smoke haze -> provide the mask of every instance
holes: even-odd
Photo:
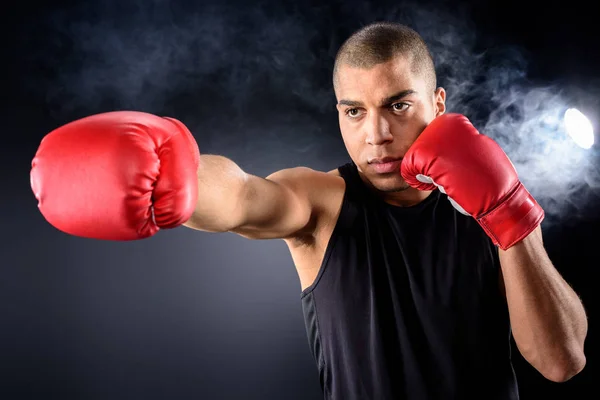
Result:
[[[133,109],[173,116],[183,121],[192,129],[203,152],[215,152],[231,157],[253,173],[266,174],[277,168],[307,163],[316,168],[332,169],[345,159],[345,150],[339,136],[330,76],[336,51],[346,37],[364,24],[380,20],[397,21],[411,26],[421,34],[429,45],[435,60],[439,82],[448,92],[448,111],[465,113],[484,134],[495,139],[510,157],[524,183],[546,210],[548,224],[564,213],[583,212],[589,201],[597,198],[600,182],[597,152],[580,149],[565,135],[561,120],[565,108],[574,106],[597,110],[597,93],[584,94],[557,82],[533,83],[528,76],[528,52],[524,49],[487,38],[480,27],[475,26],[464,8],[429,7],[425,2],[410,2],[399,5],[394,2],[301,6],[263,3],[234,5],[216,2],[199,7],[192,3],[155,0],[114,4],[105,0],[51,14],[43,28],[57,37],[53,44],[31,54],[30,62],[51,71],[47,81],[31,81],[30,91],[43,90],[49,108],[61,119],[67,120],[114,109]]]

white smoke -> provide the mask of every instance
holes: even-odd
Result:
[[[587,88],[577,89],[560,81],[537,83],[528,77],[528,65],[535,60],[528,58],[529,53],[515,44],[501,44],[490,42],[478,37],[479,31],[463,13],[440,12],[440,8],[432,9],[421,8],[413,11],[408,19],[427,41],[435,59],[440,85],[446,88],[448,111],[462,113],[469,117],[480,132],[494,139],[501,146],[512,162],[520,178],[546,212],[546,225],[552,225],[564,219],[574,219],[585,218],[586,208],[599,200],[600,192],[600,160],[595,146],[590,150],[580,148],[566,132],[563,119],[564,112],[571,107],[583,107],[587,111],[598,112],[598,88],[592,84]],[[480,45],[487,42],[488,46]]]
[[[115,109],[134,109],[177,117],[193,129],[202,151],[223,153],[246,166],[280,167],[298,162],[333,167],[323,160],[340,157],[344,151],[338,132],[331,78],[334,55],[342,42],[356,29],[374,21],[393,21],[407,24],[419,32],[430,46],[437,67],[439,84],[448,91],[448,111],[464,113],[481,132],[495,139],[511,159],[525,185],[546,210],[549,222],[562,215],[584,214],[587,204],[598,197],[600,177],[597,152],[579,149],[565,133],[562,124],[562,113],[569,107],[588,107],[584,112],[598,109],[597,93],[588,93],[555,82],[533,83],[528,76],[529,54],[515,44],[493,42],[487,38],[464,10],[451,3],[446,9],[442,3],[381,1],[377,2],[345,2],[307,7],[274,3],[229,5],[225,2],[179,3],[164,0],[121,2],[100,1],[49,16],[45,27],[32,27],[46,30],[53,41],[30,55],[32,63],[53,72],[53,76],[46,81],[32,80],[33,91],[44,91],[49,107],[64,119]]]

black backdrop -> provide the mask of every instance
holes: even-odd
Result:
[[[440,83],[448,88],[450,109],[464,112],[505,146],[529,187],[549,212],[543,227],[548,251],[557,268],[581,296],[590,316],[586,370],[567,383],[555,384],[544,379],[514,352],[522,399],[573,399],[598,398],[593,379],[597,373],[595,283],[591,275],[598,263],[595,256],[598,221],[599,160],[596,146],[585,153],[571,148],[534,158],[539,145],[522,126],[574,103],[598,126],[598,40],[595,15],[584,2],[462,1],[334,1],[330,2],[208,1],[91,1],[4,4],[1,115],[4,125],[1,163],[0,354],[0,399],[319,399],[318,375],[310,355],[300,309],[298,280],[285,247],[280,241],[250,241],[228,234],[207,234],[182,228],[163,232],[148,240],[131,243],[98,242],[63,235],[43,220],[29,186],[29,165],[41,138],[55,127],[83,116],[116,109],[132,109],[176,117],[191,127],[202,152],[228,155],[249,172],[263,176],[279,168],[301,165],[328,171],[347,159],[338,128],[330,79],[333,55],[345,37],[362,25],[379,19],[408,23],[420,31],[432,47],[440,73]]]

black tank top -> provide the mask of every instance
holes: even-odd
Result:
[[[327,247],[319,273],[314,283],[302,292],[302,303],[309,341],[319,372],[321,386],[326,400],[444,399],[512,400],[519,398],[516,379],[511,361],[509,317],[506,302],[499,289],[499,260],[496,248],[475,220],[456,211],[446,197],[437,190],[416,206],[402,208],[389,205],[367,189],[353,162],[338,168],[347,185],[341,211]]]

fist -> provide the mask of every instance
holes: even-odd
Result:
[[[37,200],[40,212],[50,224],[63,232],[80,237],[111,240],[129,240],[146,238],[153,235],[161,228],[173,228],[182,224],[190,218],[197,200],[197,171],[200,157],[197,145],[190,131],[179,121],[140,112],[121,111],[93,115],[67,124],[51,132],[43,138],[32,163],[30,178],[33,192]]]
[[[465,116],[458,114],[445,114],[434,119],[407,151],[401,165],[401,175],[410,186],[423,190],[431,190],[438,188],[443,193],[447,194],[454,207],[464,214],[474,217],[495,244],[505,250],[521,240],[534,230],[544,218],[544,211],[520,181],[513,165],[498,144],[490,138],[480,134]]]

